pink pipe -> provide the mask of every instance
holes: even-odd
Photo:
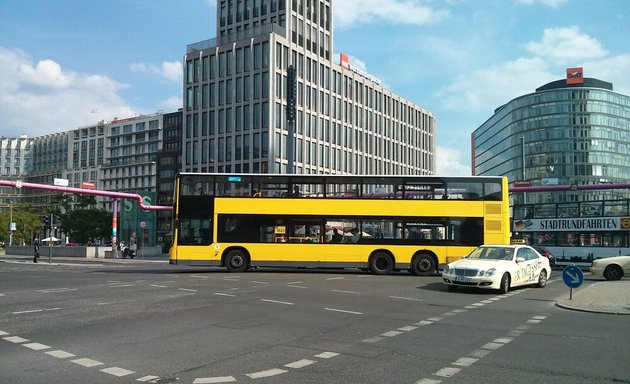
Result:
[[[613,189],[630,189],[630,183],[620,183],[618,184],[587,184],[579,185],[575,184],[565,185],[534,186],[524,187],[509,187],[509,193],[524,192],[556,191],[565,190],[590,190]]]
[[[148,210],[165,211],[172,210],[172,206],[145,205],[141,195],[137,194],[118,192],[99,190],[94,190],[70,187],[56,186],[43,184],[29,183],[20,181],[0,180],[0,186],[6,186],[18,188],[24,188],[45,190],[69,193],[90,195],[137,200],[140,207],[144,210]]]

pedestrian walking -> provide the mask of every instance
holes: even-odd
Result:
[[[34,263],[38,263],[39,253],[39,241],[36,237],[33,244],[34,248],[34,257],[33,261]]]

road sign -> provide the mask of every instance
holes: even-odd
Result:
[[[139,225],[140,225],[141,228],[145,228],[146,226],[146,222],[144,221],[140,221]]]
[[[572,265],[573,266],[568,266],[564,268],[563,273],[563,279],[566,285],[571,288],[578,288],[583,282],[584,278],[583,273],[579,267]]]

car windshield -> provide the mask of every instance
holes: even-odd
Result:
[[[467,256],[468,259],[478,259],[501,260],[512,260],[513,256],[514,250],[513,248],[501,247],[479,247]]]

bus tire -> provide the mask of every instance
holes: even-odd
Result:
[[[242,272],[246,271],[249,267],[249,257],[245,251],[240,249],[231,249],[226,255],[224,261],[225,266],[229,272]]]
[[[371,257],[369,261],[369,268],[372,273],[378,275],[387,275],[393,270],[394,264],[393,258],[389,254],[385,252],[375,252]]]
[[[411,273],[418,276],[427,276],[435,274],[437,270],[437,266],[435,258],[429,254],[425,253],[421,253],[413,258],[411,266]]]

